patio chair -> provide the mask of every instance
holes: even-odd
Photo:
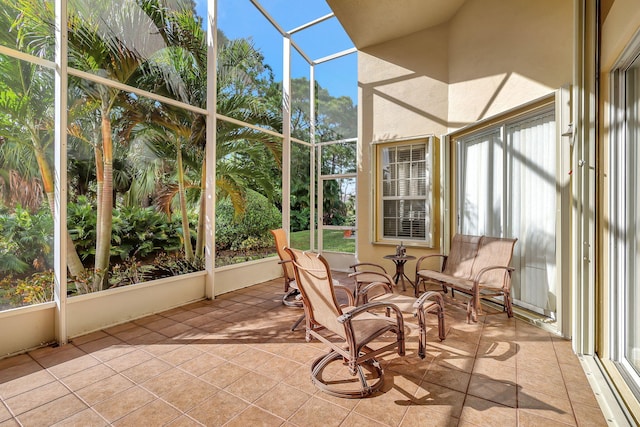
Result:
[[[274,238],[277,252],[280,259],[280,264],[282,265],[284,281],[284,289],[285,293],[282,298],[282,303],[287,306],[290,307],[302,308],[302,299],[295,280],[294,269],[290,255],[284,249],[288,246],[286,232],[282,228],[278,229],[270,230]],[[304,319],[304,312],[293,324],[290,329],[293,332]]]
[[[396,305],[403,314],[416,317],[418,321],[419,333],[419,343],[418,354],[420,358],[425,358],[426,334],[426,320],[427,314],[436,314],[438,324],[438,336],[441,341],[445,339],[446,335],[444,315],[444,300],[441,294],[433,291],[425,292],[417,298],[413,296],[393,292],[397,287],[392,277],[385,272],[383,273],[384,268],[375,264],[368,263],[364,265],[379,267],[378,271],[359,270],[349,275],[356,280],[358,292],[356,300],[366,304],[372,301],[380,301]]]
[[[348,267],[354,271],[350,276],[354,278],[355,284],[356,305],[360,305],[360,298],[362,297],[360,290],[365,286],[371,283],[380,281],[381,279],[380,273],[388,275],[386,269],[382,266],[378,264],[366,262],[362,262],[354,264]]]
[[[293,266],[289,254],[284,250],[288,245],[286,233],[283,228],[270,230],[274,238],[277,252],[282,266],[284,279],[284,290],[285,294],[282,299],[283,304],[292,307],[302,307],[302,303],[299,297],[299,291],[295,279]]]
[[[403,318],[399,308],[392,304],[376,301],[356,307],[352,305],[354,300],[350,290],[346,287],[333,284],[330,268],[326,260],[319,254],[286,248],[293,261],[295,276],[302,296],[306,319],[306,340],[310,341],[315,338],[327,345],[330,349],[329,353],[316,359],[311,366],[312,382],[322,391],[337,397],[350,398],[361,398],[370,395],[380,389],[384,380],[384,373],[375,356],[391,351],[396,351],[402,357],[405,353],[404,326]],[[342,358],[353,381],[338,381],[332,376],[333,381],[323,378],[323,372],[330,363]],[[335,290],[343,290],[348,297],[351,305],[339,305]],[[372,309],[390,309],[394,316],[379,315],[371,312]]]

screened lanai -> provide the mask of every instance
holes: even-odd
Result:
[[[635,186],[625,171],[633,169],[635,130],[639,13],[633,1],[398,0],[393,2],[349,0],[117,0],[0,0],[0,423],[75,423],[84,415],[104,425],[132,422],[158,415],[151,424],[244,425],[267,420],[275,425],[311,425],[328,413],[341,413],[336,424],[410,425],[434,422],[469,425],[634,425],[640,412],[635,266]],[[336,401],[307,386],[309,360],[321,347],[305,341],[303,328],[289,330],[301,311],[282,305],[283,273],[269,229],[285,229],[291,246],[324,254],[339,282],[353,285],[347,273],[354,262],[372,262],[398,273],[390,258],[400,246],[411,257],[449,253],[454,234],[517,238],[512,261],[515,318],[508,318],[495,299],[476,323],[464,323],[464,310],[446,301],[447,338],[440,343],[430,322],[426,359],[384,359],[393,382],[371,400]],[[181,393],[166,387],[175,380],[217,399],[218,405],[181,400]],[[137,398],[117,407],[101,390],[117,389]],[[408,295],[414,290],[417,263],[411,258],[406,265]],[[417,347],[416,329],[408,328],[409,354]]]
[[[223,293],[278,276],[282,272],[274,262],[275,248],[269,230],[284,227],[297,247],[326,252],[341,269],[354,261],[357,116],[357,76],[355,49],[324,0],[294,12],[278,2],[236,1],[133,2],[49,1],[2,1],[3,132],[1,150],[2,237],[2,308],[8,322],[21,323],[32,316],[38,326],[33,337],[19,332],[3,341],[2,354],[11,354],[49,341],[63,343],[70,337],[162,309]],[[63,38],[58,28],[69,28]]]

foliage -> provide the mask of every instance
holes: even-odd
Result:
[[[33,214],[18,205],[13,212],[0,213],[0,272],[9,273],[9,272],[22,273],[31,268],[35,270],[41,270],[52,267],[53,225],[52,217],[47,209],[43,209]]]
[[[155,269],[154,265],[147,265],[143,264],[134,257],[132,257],[122,262],[113,265],[109,279],[110,288],[140,283],[148,280],[152,278],[152,274]]]
[[[282,137],[282,83],[275,81],[273,70],[250,39],[229,39],[219,31],[216,78],[218,114],[258,126],[251,127],[224,120],[216,120],[216,165],[205,165],[206,115],[97,83],[74,73],[69,78],[68,171],[68,217],[67,264],[78,292],[88,292],[155,277],[201,269],[204,228],[203,176],[214,168],[217,206],[216,249],[236,251],[247,257],[270,246],[268,230],[281,225]],[[0,0],[0,44],[25,53],[27,59],[0,55],[0,195],[12,210],[0,213],[0,272],[23,275],[51,268],[53,224],[51,212],[40,207],[47,203],[52,211],[55,197],[53,176],[54,72],[29,60],[29,55],[53,60],[55,15],[52,3],[39,0]],[[175,4],[159,0],[137,0],[113,9],[108,2],[87,7],[80,2],[69,3],[68,42],[68,66],[200,108],[207,108],[207,37],[202,18],[195,14],[195,2]],[[293,136],[309,141],[310,123],[315,122],[316,141],[333,141],[356,135],[356,108],[348,97],[334,97],[316,83],[316,100],[309,100],[308,79],[293,79]],[[310,188],[316,184],[310,175],[308,147],[292,152],[291,178],[292,229],[308,229],[311,206]],[[335,173],[349,173],[355,151],[331,146],[322,151],[330,156],[326,167]],[[324,189],[333,215],[344,222],[352,212],[338,186]],[[316,102],[317,117],[309,117],[310,102]],[[122,35],[141,36],[133,42]],[[111,269],[109,262],[121,261]],[[153,258],[154,268],[146,266]]]
[[[248,251],[268,247],[272,244],[272,237],[268,230],[280,227],[281,223],[281,213],[266,197],[252,190],[247,190],[246,211],[244,215],[238,218],[234,213],[233,205],[229,199],[220,200],[216,205],[216,250]]]
[[[173,253],[160,252],[155,258],[153,264],[155,267],[155,273],[157,277],[170,277],[193,272],[204,270],[204,260],[196,258],[194,261],[187,261],[183,255],[177,252]]]
[[[19,280],[15,290],[15,295],[18,296],[23,304],[33,304],[47,302],[52,300],[54,281],[54,273],[51,269],[46,271],[35,273],[28,278]]]
[[[308,230],[310,225],[310,209],[308,205],[304,207],[297,207],[297,209],[291,211],[290,216],[290,222],[291,230],[294,231]],[[293,199],[292,204],[293,206]]]
[[[120,206],[114,211],[111,252],[111,257],[118,256],[122,261],[134,257],[142,259],[160,251],[179,251],[181,246],[180,218],[175,218],[169,223],[167,216],[152,207]],[[86,196],[79,196],[76,202],[68,204],[68,227],[80,255],[85,260],[95,255],[96,211]]]

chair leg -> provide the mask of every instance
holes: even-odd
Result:
[[[368,361],[363,363],[371,367],[370,368],[375,377],[371,380],[367,380],[366,375],[361,364],[357,364],[354,369],[358,379],[359,387],[350,388],[346,388],[340,385],[336,386],[330,382],[325,381],[322,377],[323,370],[330,363],[335,360],[342,358],[340,354],[333,350],[327,354],[316,359],[311,366],[311,378],[314,385],[324,392],[333,396],[343,398],[364,398],[374,393],[380,389],[384,382],[384,373],[379,363],[374,359]]]
[[[426,335],[426,316],[424,310],[420,309],[416,314],[418,319],[419,331],[419,340],[418,355],[421,359],[425,359]]]
[[[439,338],[441,341],[445,340],[446,336],[445,325],[444,312],[444,308],[443,306],[439,306],[437,311],[438,323]]]
[[[478,308],[476,304],[477,299],[476,299],[474,295],[471,295],[467,303],[467,323],[471,323],[471,321],[476,322],[477,322]]]
[[[509,318],[513,317],[513,314],[512,305],[510,292],[504,292],[504,297],[505,305],[508,317]]]
[[[296,331],[295,330],[301,322],[305,319],[305,315],[304,314],[300,316],[292,326],[290,330],[292,331]]]

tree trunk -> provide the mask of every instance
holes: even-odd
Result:
[[[46,195],[52,216],[55,216],[55,210],[54,189],[53,176],[50,167],[42,150],[39,146],[39,144],[34,143],[34,147],[36,158],[39,168],[43,184],[43,188]],[[85,269],[78,255],[73,241],[67,230],[67,249],[66,254],[67,268],[70,276],[77,277],[83,274]]]
[[[183,237],[183,244],[185,252],[185,260],[192,262],[194,259],[194,255],[190,235],[190,231],[188,219],[184,183],[184,175],[182,159],[181,145],[178,140],[177,145],[177,157],[178,179],[178,191],[181,213]]]
[[[107,281],[109,265],[111,232],[112,230],[112,217],[113,209],[112,205],[113,197],[113,146],[111,126],[108,108],[102,108],[102,137],[103,145],[102,150],[103,182],[101,198],[100,202],[97,208],[99,213],[99,217],[96,247],[95,272],[94,286],[99,290],[104,289]]]
[[[197,232],[196,247],[196,251],[195,255],[197,259],[202,259],[204,255],[205,229],[205,220],[206,215],[205,211],[206,207],[206,160],[203,160],[201,170],[201,188],[199,204],[198,221]]]

